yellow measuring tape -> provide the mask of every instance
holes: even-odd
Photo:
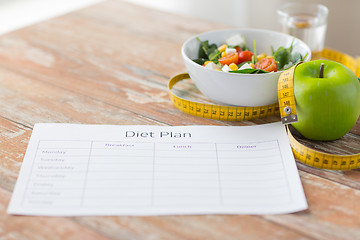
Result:
[[[295,67],[294,67],[282,73],[279,78],[278,85],[278,102],[270,105],[255,107],[225,106],[196,102],[182,98],[174,94],[171,90],[175,84],[185,79],[191,78],[187,73],[177,75],[171,78],[168,85],[170,99],[177,108],[184,112],[192,115],[210,119],[226,121],[242,121],[251,120],[268,116],[280,115],[283,124],[289,124],[297,121],[296,108],[293,86],[293,79]],[[360,154],[346,155],[335,155],[317,151],[305,146],[297,141],[293,136],[288,128],[287,129],[289,138],[293,153],[296,159],[306,164],[314,167],[335,170],[346,170],[355,169],[360,167]],[[348,55],[329,49],[324,49],[321,53],[320,57],[336,61],[341,63],[353,70],[359,78],[360,72],[360,58],[355,59]]]
[[[169,80],[169,86],[170,98],[175,106],[186,113],[196,116],[217,120],[228,121],[242,121],[251,120],[274,115],[279,115],[279,107],[278,103],[276,103],[269,105],[257,107],[249,107],[227,106],[216,105],[212,104],[200,103],[188,100],[177,96],[171,92],[172,87],[177,83],[185,79],[189,79],[190,77],[187,73],[183,73],[175,76]]]

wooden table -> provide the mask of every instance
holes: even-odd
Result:
[[[0,102],[1,106],[0,127],[0,239],[206,239],[360,239],[360,171],[356,170],[343,172],[316,169],[297,162],[298,168],[310,209],[299,213],[279,215],[209,215],[187,216],[131,217],[48,217],[10,216],[6,211],[21,165],[34,124],[40,122],[83,123],[91,124],[190,125],[252,125],[280,121],[277,116],[252,121],[236,122],[224,122],[193,117],[178,110],[170,102],[167,91],[167,82],[171,76],[186,71],[180,53],[181,44],[189,37],[201,32],[227,27],[193,18],[180,16],[148,9],[115,0],[105,2],[0,36]],[[307,142],[314,147],[333,153],[357,153],[360,148],[360,120],[357,125],[343,138],[334,142],[324,143]],[[202,99],[199,94],[191,92],[192,97]]]

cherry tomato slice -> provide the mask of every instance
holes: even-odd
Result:
[[[238,53],[233,53],[228,55],[224,57],[223,57],[218,60],[222,65],[230,65],[231,63],[238,64],[239,60],[239,56]]]
[[[239,63],[250,61],[252,60],[252,56],[255,55],[250,51],[243,51],[239,52]]]
[[[238,53],[242,51],[241,47],[237,46],[235,48]]]
[[[255,68],[257,69],[261,69],[265,71],[272,72],[277,72],[277,66],[276,61],[272,58],[267,57],[267,58],[262,59],[255,63]]]

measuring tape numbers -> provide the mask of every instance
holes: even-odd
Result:
[[[298,141],[295,138],[288,127],[286,126],[290,144],[295,158],[302,162],[306,164],[317,168],[321,168],[335,170],[346,170],[355,169],[360,167],[360,154],[344,155],[338,155],[330,154],[318,151],[310,148],[302,144]],[[278,91],[279,107],[281,119],[283,124],[287,125],[297,121],[296,110],[296,105],[293,86],[294,78],[294,72],[296,65],[290,69],[282,73],[279,78],[278,83]]]
[[[172,93],[171,90],[175,84],[181,81],[186,79],[190,79],[190,76],[186,73],[182,73],[171,78],[168,85],[170,98],[173,103],[176,107],[182,111],[191,115],[217,120],[226,121],[241,121],[252,120],[268,116],[272,116],[279,115],[279,107],[278,103],[276,103],[264,106],[254,107],[225,106],[203,103],[196,102],[184,99]]]
[[[281,74],[278,81],[278,102],[270,105],[254,107],[230,106],[225,106],[203,103],[187,100],[176,95],[171,91],[174,85],[179,82],[186,79],[190,79],[190,76],[186,73],[179,74],[171,78],[168,85],[170,99],[177,108],[184,112],[192,115],[210,119],[226,121],[239,121],[252,120],[268,116],[280,116],[282,123],[286,125],[289,141],[295,158],[300,161],[312,167],[335,170],[348,170],[355,169],[360,167],[360,153],[349,155],[337,155],[321,152],[310,148],[302,144],[295,139],[287,125],[297,121],[296,103],[294,93],[294,73],[296,65]],[[360,58],[355,59],[348,55],[329,49],[325,49],[321,52],[320,57],[339,62],[343,64],[355,72],[359,78],[360,72]]]
[[[334,170],[347,170],[356,169],[360,167],[360,154],[344,155],[338,155],[330,154],[314,150],[302,144],[295,139],[291,132],[287,126],[287,130],[290,144],[295,158],[302,162],[313,167]]]

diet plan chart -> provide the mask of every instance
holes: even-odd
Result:
[[[307,205],[293,155],[288,140],[284,126],[280,123],[275,123],[253,126],[164,126],[96,125],[45,123],[35,125],[8,210],[9,214],[32,215],[67,216],[98,215],[132,215],[136,216],[182,214],[269,214],[286,213],[304,210]]]

